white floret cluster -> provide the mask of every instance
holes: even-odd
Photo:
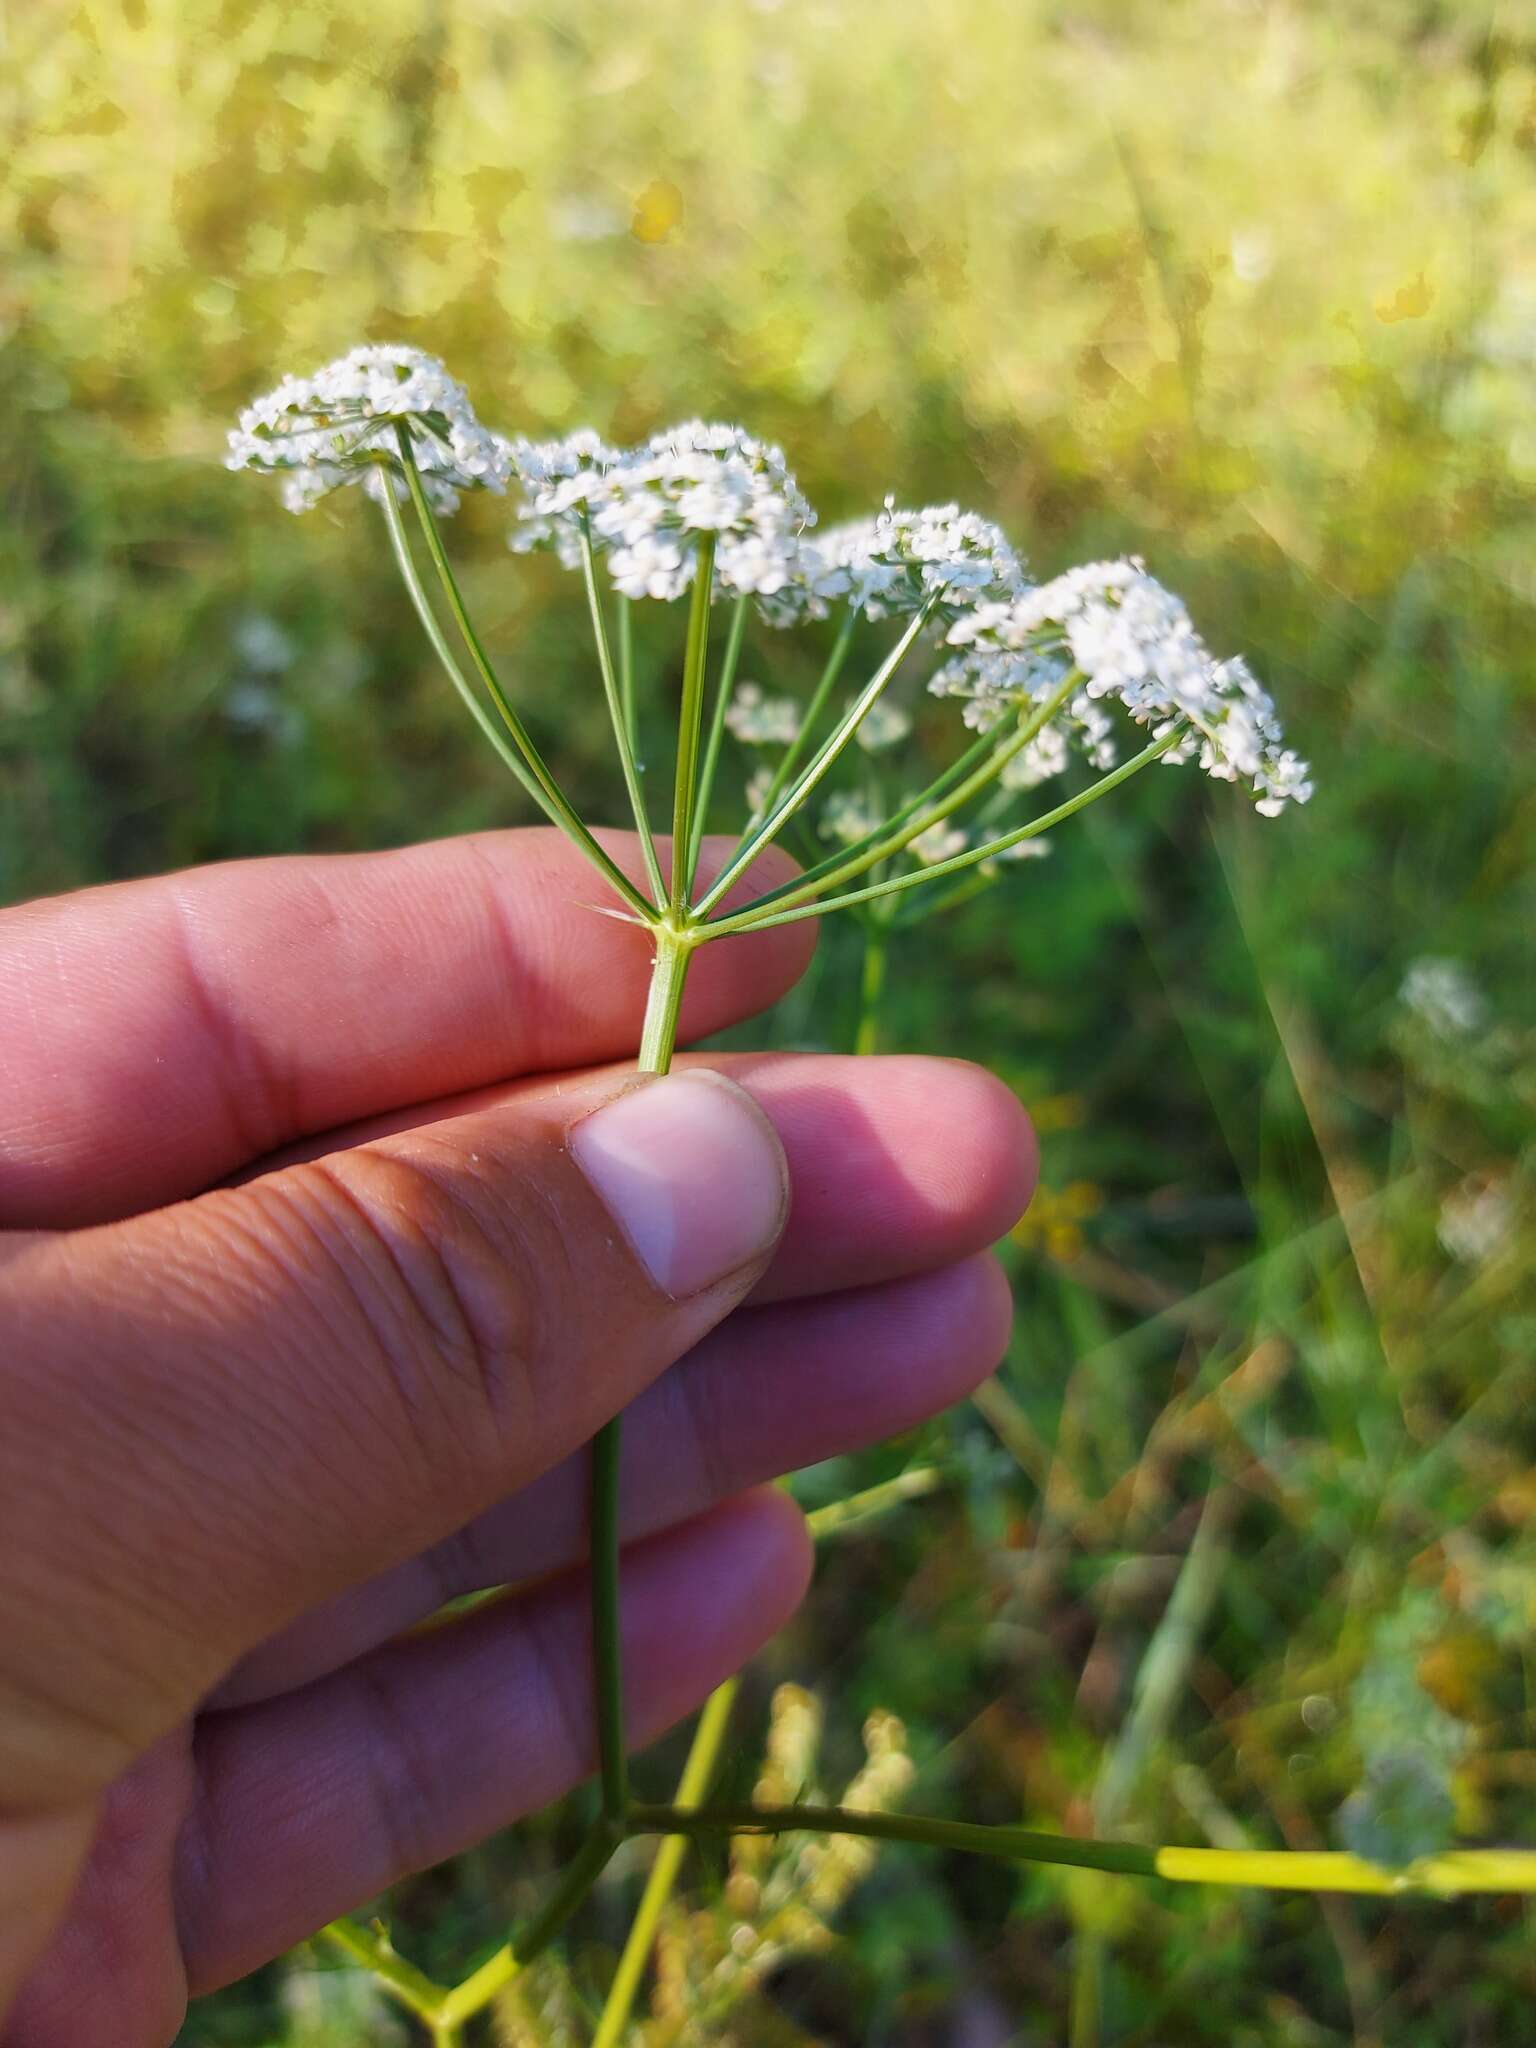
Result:
[[[815,519],[778,449],[737,427],[694,421],[662,431],[638,448],[614,451],[587,430],[560,442],[518,447],[518,470],[525,494],[512,540],[514,548],[553,546],[565,562],[579,561],[583,523],[618,592],[630,598],[676,599],[692,586],[703,536],[714,538],[714,588],[720,594],[771,597],[783,590],[796,573],[801,534]]]
[[[406,493],[396,441],[397,427],[405,426],[429,501],[437,512],[453,513],[463,490],[505,491],[512,469],[512,444],[478,422],[465,390],[437,358],[403,345],[366,345],[304,377],[290,376],[244,409],[228,438],[227,468],[279,473],[285,506],[303,513],[338,488],[359,482],[376,498],[389,479],[399,497]]]
[[[933,679],[938,693],[970,696],[977,708],[967,722],[985,727],[1013,703],[1038,701],[1050,686],[1048,664],[1055,664],[1058,688],[1068,665],[1083,677],[1083,691],[1062,722],[1069,733],[1099,700],[1115,700],[1156,738],[1181,733],[1164,758],[1173,762],[1194,759],[1215,779],[1244,783],[1264,815],[1277,815],[1288,802],[1305,802],[1313,792],[1306,763],[1287,749],[1272,700],[1241,659],[1217,662],[1201,641],[1181,600],[1148,574],[1139,559],[1085,565],[1003,603],[981,603],[953,623],[947,639],[965,653]]]
[[[623,597],[676,600],[696,584],[702,554],[712,556],[710,597],[751,598],[769,625],[788,626],[842,612],[843,649],[856,620],[930,619],[945,639],[946,657],[928,685],[933,694],[962,700],[964,724],[981,734],[1015,721],[1015,749],[1000,768],[1005,788],[1028,789],[1060,773],[1074,751],[1102,772],[1117,760],[1113,706],[1150,731],[1168,763],[1195,760],[1209,776],[1243,785],[1266,816],[1312,796],[1308,764],[1286,746],[1273,701],[1240,657],[1218,662],[1203,644],[1183,603],[1133,558],[1085,564],[1037,587],[999,526],[954,504],[902,509],[888,496],[877,515],[821,531],[780,450],[733,425],[691,420],[621,449],[586,429],[553,441],[509,440],[479,423],[465,390],[436,358],[404,345],[364,345],[306,377],[289,377],[245,409],[229,438],[228,467],[279,474],[286,505],[305,511],[334,490],[356,482],[382,503],[405,496],[412,467],[434,512],[452,513],[463,490],[521,488],[511,547],[550,550],[569,568],[593,554]],[[726,716],[731,732],[749,745],[791,745],[800,729],[800,706],[743,684]],[[895,745],[911,731],[911,713],[876,699],[856,735],[869,752]],[[1049,709],[1049,721],[1025,743],[1016,721]]]
[[[829,796],[822,809],[817,828],[822,837],[851,846],[877,832],[885,821],[883,815],[865,795],[854,791],[838,791]]]
[[[988,598],[1002,600],[1027,586],[1023,564],[998,526],[953,504],[911,510],[898,508],[889,496],[880,513],[801,540],[791,577],[764,610],[769,623],[788,627],[845,605],[873,620],[910,615],[932,602],[942,617],[953,617],[959,608]]]
[[[907,850],[925,865],[936,865],[963,852],[969,843],[967,832],[945,820],[937,820],[910,841]]]
[[[605,497],[607,475],[625,460],[623,451],[605,442],[591,429],[583,429],[562,438],[538,443],[521,438],[512,444],[513,470],[525,493],[508,543],[516,553],[545,548],[553,549],[564,567],[577,568],[581,561],[580,536],[582,515]]]
[[[725,724],[737,740],[748,745],[789,745],[796,738],[802,715],[801,706],[793,698],[767,695],[756,682],[744,681],[739,684],[725,713]]]

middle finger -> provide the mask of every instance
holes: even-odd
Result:
[[[627,1543],[693,1517],[716,1502],[781,1473],[897,1434],[968,1394],[997,1363],[1006,1344],[1011,1305],[1005,1280],[991,1257],[978,1257],[931,1274],[838,1295],[739,1312],[643,1394],[627,1413],[623,1441],[623,1540]],[[266,1698],[331,1673],[465,1593],[538,1578],[580,1562],[586,1555],[587,1461],[583,1451],[429,1551],[311,1612],[245,1659],[210,1704],[222,1708]]]

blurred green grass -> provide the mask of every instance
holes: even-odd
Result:
[[[856,1766],[861,1719],[879,1705],[908,1722],[921,1797],[948,1812],[1191,1841],[1421,1843],[1450,1818],[1461,1840],[1536,1840],[1531,1111],[1536,1092],[1530,782],[1536,455],[1536,37],[1513,10],[1291,0],[653,2],[645,11],[456,0],[288,7],[241,0],[38,1],[4,30],[0,239],[0,897],[236,854],[376,845],[518,818],[514,795],[432,670],[363,507],[344,501],[299,523],[218,465],[225,420],[248,395],[363,338],[409,338],[447,357],[493,422],[531,433],[590,422],[625,437],[698,411],[780,438],[823,516],[953,495],[1001,518],[1041,572],[1129,548],[1188,598],[1213,644],[1246,649],[1319,769],[1310,810],[1267,826],[1188,777],[1156,776],[1060,837],[1054,858],[902,941],[885,1039],[985,1059],[1041,1111],[1045,1196],[1018,1245],[1019,1337],[983,1407],[806,1482],[817,1499],[936,1458],[946,1489],[831,1550],[807,1614],[765,1664],[822,1692],[834,1765]],[[1493,1900],[1447,1908],[1140,1888],[886,1854],[842,1917],[837,1951],[799,1960],[729,2021],[733,2041],[1457,2044],[1521,2039],[1536,1978],[1527,1907]],[[500,508],[477,503],[453,529],[472,598],[568,784],[615,810],[575,591],[548,566],[506,557]],[[402,1946],[448,1975],[498,1940],[574,1829],[558,1815],[403,1889],[391,1903]],[[337,2015],[306,1974],[278,1968],[193,2014],[189,2043],[387,2039],[382,2018]],[[833,934],[812,982],[771,1025],[787,1042],[846,1043],[853,1017],[851,934]],[[575,1981],[602,1983],[633,1887],[621,1878],[598,1899]],[[1456,962],[1474,992],[1449,1011],[1399,993],[1422,960]],[[662,615],[641,648],[656,693],[675,665],[682,620]],[[1181,1582],[1199,1631],[1172,1660],[1164,1617]],[[797,655],[763,642],[751,666],[792,683]],[[750,1788],[762,1689],[733,1768]]]

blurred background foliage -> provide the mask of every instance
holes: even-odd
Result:
[[[1536,518],[1536,26],[1525,8],[1374,0],[653,0],[643,9],[551,0],[12,0],[0,64],[0,893],[8,898],[220,855],[369,846],[518,819],[519,805],[421,647],[366,506],[347,496],[300,523],[219,465],[224,425],[244,398],[365,338],[412,340],[446,357],[494,424],[535,434],[590,422],[623,438],[701,412],[780,438],[823,516],[954,496],[1002,519],[1040,572],[1130,549],[1186,595],[1212,644],[1248,651],[1319,770],[1310,810],[1268,826],[1195,777],[1156,776],[1059,835],[1055,855],[900,940],[883,1041],[983,1058],[1021,1089],[1044,1134],[1042,1199],[1012,1247],[1022,1311],[1013,1356],[973,1409],[800,1483],[815,1503],[917,1466],[941,1483],[830,1545],[809,1609],[748,1687],[730,1777],[743,1795],[759,1773],[773,1681],[812,1688],[829,1783],[858,1771],[868,1717],[899,1715],[917,1800],[935,1810],[1165,1841],[1351,1846],[1390,1862],[1449,1840],[1536,1842],[1531,1111],[1536,1094],[1530,760]],[[1492,1899],[1449,1907],[1172,1889],[887,1851],[839,1880],[825,1926],[771,1949],[730,1862],[695,1862],[645,2041],[1498,2044],[1527,2037],[1536,1970],[1527,1906]],[[576,591],[551,566],[507,557],[504,508],[479,501],[452,531],[473,601],[564,777],[602,813],[614,797]],[[579,1818],[557,1813],[402,1889],[388,1905],[402,1948],[451,1977],[496,1943],[573,1841]],[[194,2012],[190,2044],[399,2039],[365,1983],[302,1956]],[[545,2007],[502,2014],[504,2040],[585,2039],[640,1876],[616,1864]],[[785,1042],[848,1043],[858,972],[845,931],[771,1026]],[[656,699],[674,675],[682,620],[660,611],[641,644]],[[794,685],[817,653],[762,639],[747,671]],[[675,1744],[640,1767],[658,1793],[676,1769]]]

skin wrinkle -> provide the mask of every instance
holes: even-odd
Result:
[[[295,1203],[281,1200],[275,1182],[256,1183],[236,1200],[216,1197],[199,1204],[199,1231],[213,1229],[215,1241],[235,1254],[215,1260],[222,1297],[206,1303],[206,1324],[215,1331],[227,1313],[230,1275],[247,1275],[243,1293],[263,1326],[275,1291],[289,1302],[289,1315],[279,1320],[277,1352],[287,1363],[276,1402],[271,1368],[219,1374],[220,1436],[228,1437],[226,1381],[250,1385],[259,1398],[241,1403],[239,1437],[261,1436],[273,1454],[256,1462],[263,1476],[280,1466],[282,1450],[302,1439],[309,1457],[324,1456],[330,1428],[296,1431],[286,1408],[297,1402],[329,1424],[335,1411],[317,1395],[327,1356],[342,1355],[356,1344],[357,1331],[334,1319],[336,1305],[349,1300],[362,1313],[356,1298],[324,1286],[305,1285],[307,1254],[312,1248],[328,1259],[330,1250]],[[240,1538],[245,1552],[278,1563],[282,1552],[271,1553],[264,1534],[270,1527],[269,1503],[253,1498]],[[383,1452],[392,1450],[398,1438],[381,1417],[377,1440],[368,1446],[370,1473]],[[205,1537],[228,1540],[231,1492],[220,1496],[218,1527],[204,1530]],[[346,1422],[364,1408],[362,1388],[356,1401],[348,1406]],[[206,1257],[206,1242],[200,1234],[193,1250],[198,1258]],[[350,1490],[359,1502],[371,1491],[356,1486]],[[277,1246],[289,1248],[286,1262]]]
[[[995,1364],[1005,1341],[1007,1289],[989,1256],[981,1254],[940,1276],[915,1276],[897,1284],[894,1301],[877,1289],[742,1312],[651,1385],[625,1431],[626,1542],[643,1540],[795,1465],[868,1437],[866,1418],[876,1385],[892,1402],[892,1427],[907,1428],[927,1411],[919,1389],[932,1381],[931,1359],[948,1354],[942,1388],[949,1401],[964,1396]],[[303,1682],[426,1618],[433,1610],[466,1593],[512,1584],[525,1587],[585,1561],[586,1466],[579,1454],[553,1463],[521,1503],[507,1496],[403,1568],[370,1579],[349,1611],[323,1610],[299,1626],[286,1660],[279,1644],[272,1674],[248,1691],[242,1687],[262,1665],[261,1653],[234,1676],[237,1701],[270,1696],[281,1683]],[[777,1392],[785,1357],[792,1357],[790,1401],[800,1372],[813,1374],[815,1420],[803,1431],[790,1425]],[[814,1361],[831,1360],[860,1342],[861,1333],[871,1333],[888,1367],[856,1367],[845,1399],[837,1397],[843,1375],[816,1370]],[[690,1407],[707,1433],[714,1479],[707,1485],[691,1447]],[[770,1437],[780,1448],[765,1460],[759,1446]],[[694,1381],[708,1382],[695,1400]]]
[[[318,1205],[321,1215],[337,1204],[345,1256],[332,1249],[333,1262],[373,1332],[401,1405],[417,1437],[417,1456],[430,1455],[432,1441],[421,1421],[429,1406],[438,1422],[454,1413],[454,1404],[437,1391],[438,1368],[479,1389],[488,1412],[495,1413],[489,1343],[471,1318],[445,1241],[462,1223],[440,1186],[404,1158],[360,1153],[344,1166],[337,1155],[295,1170],[309,1175],[326,1193]],[[369,1258],[370,1246],[383,1261],[385,1285],[371,1286],[377,1261]],[[429,1212],[438,1203],[450,1209],[441,1227]],[[354,1243],[346,1226],[348,1218],[360,1228],[362,1241]],[[415,1189],[431,1190],[428,1203],[413,1200]]]
[[[356,1347],[358,1333],[346,1314],[350,1308],[371,1332],[366,1306],[347,1286],[347,1274],[326,1234],[318,1230],[302,1201],[295,1198],[286,1171],[283,1176],[269,1176],[249,1183],[242,1193],[254,1196],[260,1207],[255,1216],[234,1200],[220,1207],[223,1226],[242,1235],[253,1247],[256,1265],[277,1263],[280,1276],[300,1282],[295,1298],[316,1334],[308,1336],[302,1324],[296,1330],[292,1352],[305,1369],[292,1376],[284,1392],[310,1399],[309,1389],[318,1383],[328,1357],[346,1356]],[[350,1425],[366,1415],[377,1424],[377,1442],[369,1447],[370,1471],[380,1455],[388,1452],[403,1476],[409,1463],[398,1456],[398,1432],[391,1428],[384,1403],[373,1404],[380,1382],[372,1378],[358,1383],[348,1404],[346,1419]],[[306,1252],[316,1251],[342,1283],[341,1287],[302,1286]],[[292,1273],[283,1267],[274,1249],[273,1236],[284,1239],[291,1246]],[[264,1289],[253,1289],[253,1305],[261,1305]],[[328,1413],[324,1403],[314,1402],[318,1412]],[[357,1488],[358,1499],[366,1497],[363,1488]],[[285,1183],[290,1197],[282,1198]]]
[[[429,1746],[423,1744],[410,1714],[402,1711],[390,1682],[389,1668],[380,1660],[361,1659],[354,1668],[356,1690],[364,1708],[363,1738],[359,1746],[366,1763],[370,1788],[368,1804],[385,1845],[381,1869],[386,1873],[415,1871],[429,1862],[430,1817],[441,1801],[435,1773],[428,1761]]]
[[[544,1016],[544,1005],[554,1008],[550,992],[564,988],[565,978],[557,974],[549,977],[547,989],[540,991],[529,972],[526,949],[520,940],[520,921],[506,890],[504,875],[499,874],[484,842],[484,834],[470,834],[465,843],[482,877],[482,901],[495,939],[495,948],[504,979],[509,1016],[527,1028],[528,1018],[538,1018],[539,1039],[530,1050],[529,1066],[542,1067],[551,1044],[559,1046],[569,1025],[569,1001],[558,1019],[558,1028]],[[535,873],[534,885],[541,890],[552,880],[547,867]]]
[[[213,1051],[211,1058],[198,1062],[218,1094],[227,1126],[246,1157],[257,1156],[278,1141],[277,1135],[293,1122],[291,1089],[282,1088],[276,1068],[261,1050],[259,1035],[241,1030],[236,1009],[214,987],[204,954],[204,942],[194,909],[185,888],[174,886],[168,889],[166,928],[184,984],[179,992]]]

